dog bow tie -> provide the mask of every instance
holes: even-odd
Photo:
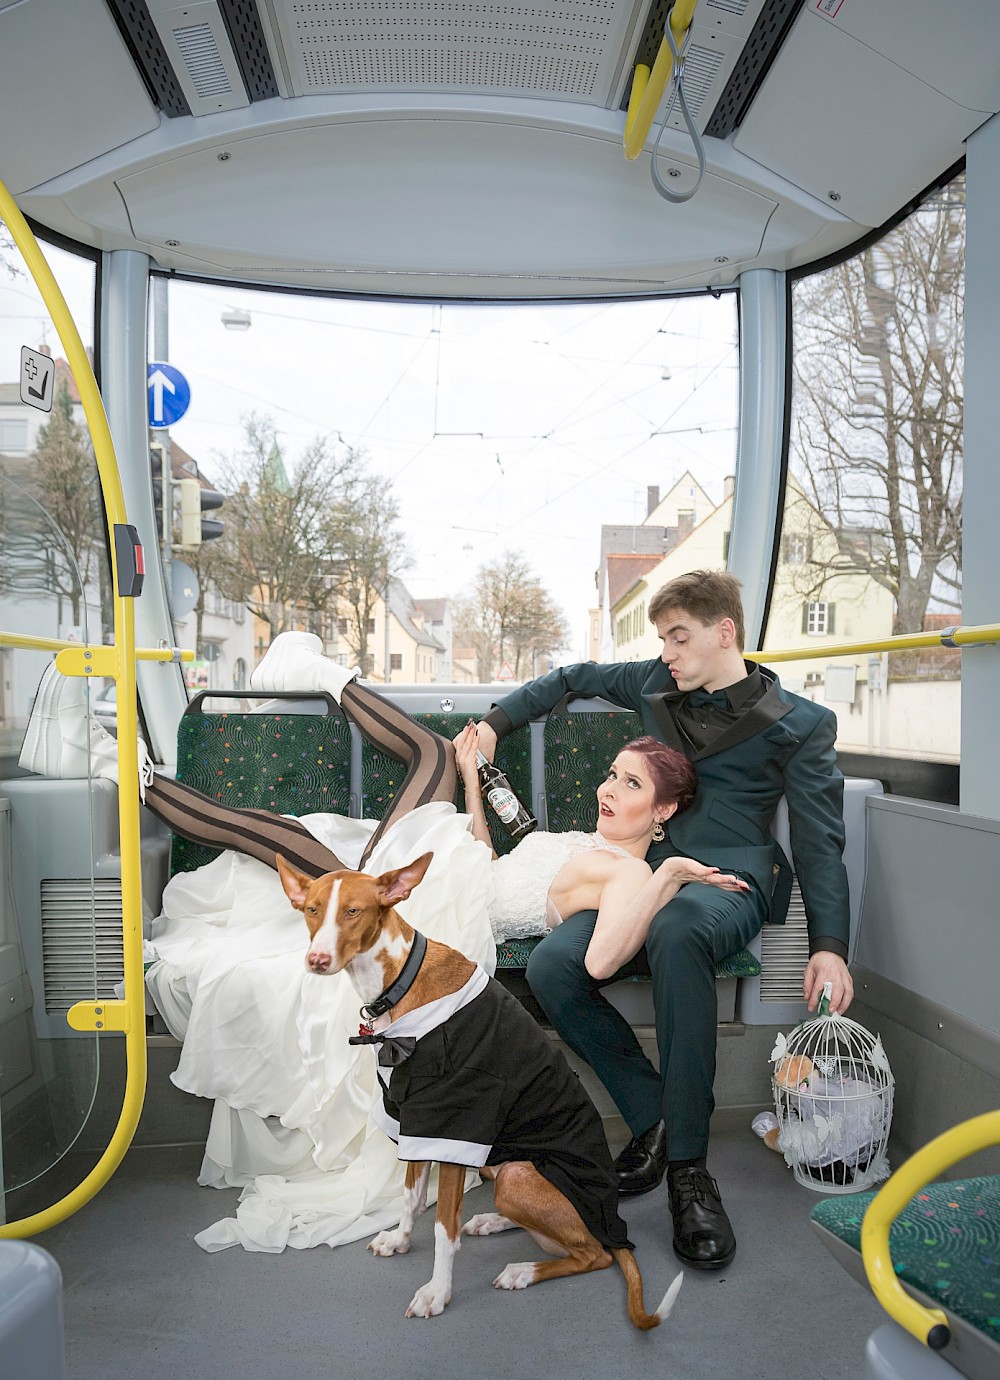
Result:
[[[379,1043],[381,1047],[378,1054],[377,1063],[383,1067],[395,1067],[403,1063],[412,1055],[417,1043],[416,1037],[389,1037],[380,1033],[366,1032],[349,1038],[349,1044],[370,1044]]]

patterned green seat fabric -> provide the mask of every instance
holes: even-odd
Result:
[[[528,938],[507,941],[497,946],[497,968],[507,970],[525,969],[531,953],[542,938]],[[716,965],[716,980],[720,979],[757,976],[760,971],[760,964],[748,950],[741,950]],[[618,979],[644,980],[650,976],[643,953],[628,962],[616,975]]]
[[[1000,1344],[1000,1175],[932,1184],[924,1188],[903,1211],[890,1228],[890,1248],[894,1269],[899,1278],[993,1341]],[[825,1199],[811,1212],[812,1221],[860,1254],[862,1220],[875,1192]]]
[[[641,716],[632,711],[622,710],[604,713],[590,712],[550,715],[544,727],[545,789],[548,829],[554,832],[576,830],[593,831],[598,823],[596,788],[605,778],[610,764],[624,745],[642,734]]]
[[[350,732],[343,716],[225,713],[195,713],[182,715],[178,728],[177,779],[228,805],[298,816],[317,812],[350,813]],[[215,858],[220,851],[174,836],[170,872],[189,871]]]
[[[381,819],[402,783],[403,768],[397,759],[364,743],[362,755],[362,812],[365,818]],[[530,765],[530,730],[526,726],[510,734],[499,743],[495,762],[506,774],[513,789],[525,805],[533,811]],[[450,740],[465,726],[469,718],[467,714],[455,713],[428,712],[412,715],[414,721],[423,724]],[[494,849],[498,855],[508,852],[515,845],[501,823],[488,810],[487,817]],[[464,793],[460,783],[457,804],[460,811],[464,810]]]

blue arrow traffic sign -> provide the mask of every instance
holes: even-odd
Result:
[[[190,387],[184,375],[176,368],[164,362],[150,362],[148,366],[147,387],[149,424],[150,428],[165,428],[178,421],[186,412],[190,403]]]

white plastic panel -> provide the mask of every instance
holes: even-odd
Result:
[[[568,0],[557,6],[535,0],[514,4],[501,0],[445,0],[435,5],[392,5],[373,0],[282,0],[273,7],[294,94],[303,95],[341,91],[458,91],[564,99],[605,106],[618,74],[620,51],[634,11],[630,0]]]
[[[816,18],[850,35],[959,104],[985,113],[997,110],[997,69],[995,43],[996,0],[953,0],[944,8],[938,0],[881,0],[877,3],[848,0],[826,7],[813,0],[809,9]],[[937,30],[938,41],[928,45],[927,35]]]
[[[30,0],[0,12],[0,71],[4,123],[2,176],[14,195],[156,128],[159,120],[104,0]]]
[[[734,139],[736,149],[826,202],[834,191],[836,208],[862,225],[878,226],[909,198],[918,194],[935,175],[963,155],[963,141],[982,121],[982,115],[954,102],[831,23],[821,22],[807,11],[802,13]],[[942,44],[947,40],[942,15]]]
[[[303,263],[317,267],[309,281],[353,286],[344,274],[481,275],[490,293],[532,291],[524,280],[502,286],[511,275],[553,279],[553,290],[574,291],[579,280],[593,280],[597,291],[654,288],[709,269],[719,255],[732,266],[756,255],[775,202],[723,178],[708,176],[696,199],[678,213],[655,196],[646,167],[627,164],[616,141],[567,130],[483,119],[453,118],[420,111],[373,119],[352,119],[227,141],[223,162],[216,147],[201,149],[118,180],[135,234],[154,245],[177,239],[176,259],[277,280]],[[417,291],[402,278],[396,283],[382,279],[383,290]],[[173,262],[170,248],[155,251],[162,264]],[[437,289],[461,292],[458,282]]]

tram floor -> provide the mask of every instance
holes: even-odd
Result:
[[[324,1379],[398,1373],[410,1380],[463,1380],[477,1376],[517,1377],[699,1380],[731,1375],[744,1380],[846,1380],[862,1372],[865,1337],[885,1318],[868,1293],[837,1265],[807,1224],[818,1195],[797,1185],[782,1161],[752,1134],[745,1111],[717,1114],[709,1157],[740,1243],[734,1263],[718,1273],[688,1271],[674,1313],[661,1328],[639,1335],[626,1320],[623,1280],[616,1269],[511,1293],[493,1290],[491,1282],[507,1262],[541,1255],[522,1232],[465,1240],[456,1264],[453,1300],[442,1316],[426,1321],[403,1317],[410,1295],[430,1277],[433,1240],[432,1212],[418,1221],[410,1255],[376,1260],[361,1241],[346,1246],[265,1254],[232,1249],[207,1255],[192,1240],[197,1231],[235,1211],[238,1192],[200,1188],[195,1181],[201,1158],[197,1146],[133,1148],[108,1186],[75,1216],[36,1239],[58,1261],[63,1275],[68,1380],[223,1380]],[[647,1307],[655,1307],[678,1267],[671,1249],[666,1189],[622,1203],[644,1276]],[[492,1191],[485,1185],[466,1196],[467,1213],[491,1210]]]

